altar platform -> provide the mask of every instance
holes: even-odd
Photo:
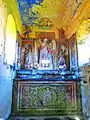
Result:
[[[61,72],[57,70],[37,70],[33,69],[29,70],[24,70],[24,69],[22,70],[17,70],[16,75],[16,77],[13,82],[13,96],[12,109],[11,116],[27,117],[34,116],[32,117],[44,116],[64,116],[64,117],[68,115],[69,116],[77,115],[81,116],[82,114],[81,100],[80,87],[80,80],[78,76],[76,76],[74,72],[67,71],[65,72]],[[44,119],[46,117],[42,118]]]
[[[79,80],[79,78],[78,73],[73,72],[71,71],[67,71],[53,70],[40,70],[32,69],[28,70],[27,68],[27,70],[23,69],[21,70],[17,70],[16,73],[16,78],[14,79],[19,80],[30,80],[34,81],[32,80],[41,81],[45,81],[43,80],[48,81],[59,81],[64,80],[62,81],[67,81],[70,80],[68,81],[72,80],[70,81],[74,80],[72,81],[76,80],[75,81]]]

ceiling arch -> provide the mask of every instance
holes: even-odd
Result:
[[[78,29],[77,34],[77,38],[79,42],[80,43],[86,42],[85,41],[90,33],[90,17],[89,19],[83,20]]]
[[[39,26],[40,23],[42,19],[44,19],[48,18],[56,29],[58,26],[59,28],[63,28],[64,29],[68,27],[71,22],[73,18],[76,14],[78,10],[81,5],[85,0],[17,0],[19,9],[21,15],[21,19],[24,25],[25,24],[30,25]]]

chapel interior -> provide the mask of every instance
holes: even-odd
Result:
[[[90,120],[90,0],[0,0],[0,120]]]

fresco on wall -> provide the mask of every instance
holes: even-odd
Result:
[[[34,6],[35,4],[38,5],[43,1],[41,0],[17,0],[18,2],[19,9],[21,14],[21,17],[23,24],[27,24],[31,25],[34,24],[34,21],[37,17],[38,19],[38,14],[32,11],[33,4]]]
[[[69,42],[70,56],[70,65],[71,69],[76,70],[77,70],[78,64],[78,60],[77,51],[77,47],[76,34],[73,34],[72,37]]]
[[[55,33],[53,32],[36,32],[35,36],[38,40],[39,38],[42,39],[46,38],[51,39],[55,39]]]
[[[90,19],[87,19],[85,20],[81,23],[79,27],[76,35],[77,35],[78,44],[80,44],[78,45],[84,44],[88,37],[88,35],[90,32]]]
[[[17,0],[20,13],[22,22],[24,24],[34,26],[38,26],[40,30],[41,29],[48,29],[52,27],[52,25],[56,27],[58,26],[59,28],[64,27],[71,23],[72,18],[75,16],[79,9],[82,4],[85,0],[68,0],[68,3],[67,0]],[[41,27],[42,22],[43,24],[42,18],[44,21],[47,17],[49,20],[48,24],[49,22],[49,28],[47,25],[47,27],[45,26]]]
[[[39,29],[43,29],[46,30],[53,27],[52,21],[47,17],[43,17],[45,18],[40,18],[35,24],[37,25]]]
[[[77,12],[80,7],[80,5],[83,3],[84,0],[75,0],[75,1],[70,0],[69,5],[71,5],[72,7],[71,8],[72,9],[72,16],[74,16]],[[73,7],[73,4],[74,4],[74,7]],[[70,4],[70,2],[72,3]],[[71,1],[72,1],[72,2]],[[76,3],[76,4],[75,3]]]
[[[32,31],[28,25],[23,24],[22,26],[21,37],[23,39],[29,39],[30,34]]]
[[[76,67],[77,66],[76,55],[76,42],[72,42],[71,46],[72,44],[71,53],[71,61],[72,67]]]

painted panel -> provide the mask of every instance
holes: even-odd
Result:
[[[77,69],[78,67],[78,55],[77,46],[76,35],[73,35],[73,39],[70,40],[69,43],[70,57],[70,68],[74,70],[79,70]]]
[[[14,107],[13,112],[16,112],[13,114],[18,114],[18,113],[22,114],[37,115],[51,115],[52,112],[52,115],[58,114],[56,115],[65,114],[73,114],[73,112],[80,111],[80,104],[78,102],[79,94],[78,92],[78,96],[76,92],[77,91],[77,87],[76,82],[65,82],[67,83],[60,81],[62,82],[52,83],[54,82],[47,83],[49,82],[44,82],[44,84],[41,82],[34,82],[34,83],[30,81],[18,81],[15,85],[16,88],[14,92],[15,92],[14,97],[17,99],[14,99]],[[79,88],[78,91],[79,92]]]

